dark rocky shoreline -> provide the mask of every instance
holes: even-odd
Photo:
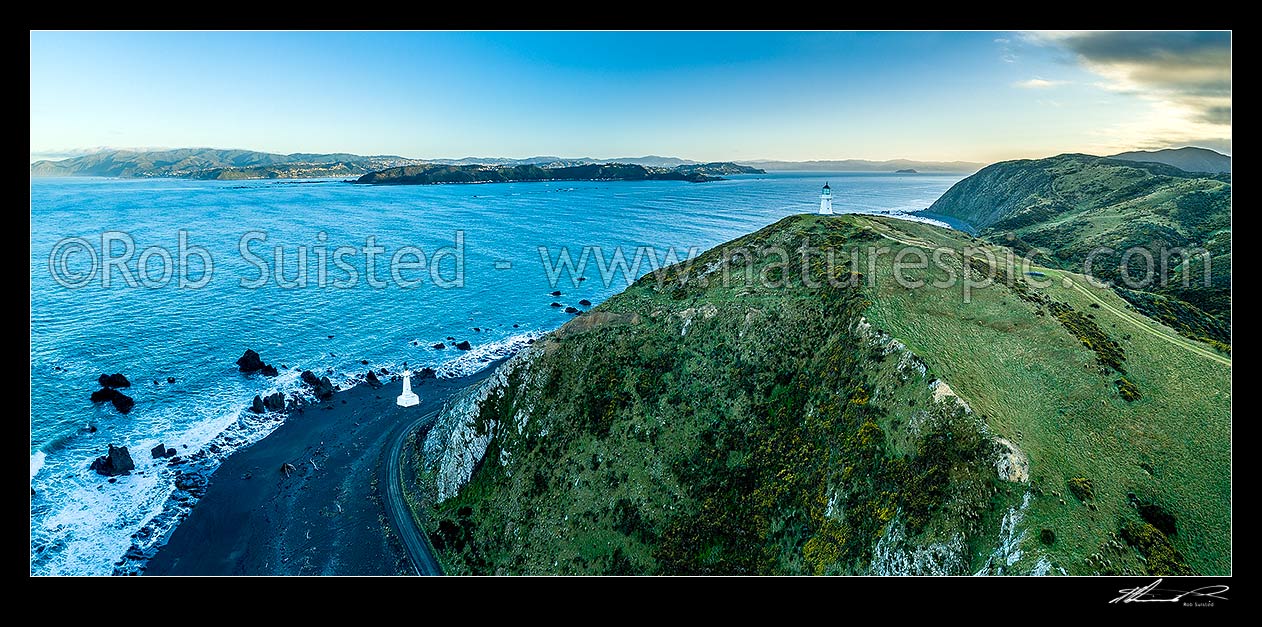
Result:
[[[396,427],[441,406],[451,394],[491,374],[498,361],[475,374],[456,378],[412,378],[412,388],[423,399],[419,407],[401,408],[394,403],[403,386],[397,375],[334,392],[327,399],[303,403],[261,417],[285,421],[264,439],[232,453],[215,468],[214,448],[229,444],[215,440],[205,450],[169,463],[180,468],[175,492],[169,497],[163,512],[135,535],[132,548],[115,566],[115,574],[183,575],[400,574],[410,573],[403,550],[384,521],[376,480],[378,465],[389,436]],[[154,541],[155,533],[172,528],[164,541]]]

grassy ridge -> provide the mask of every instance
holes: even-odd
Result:
[[[660,288],[651,275],[561,330],[528,368],[512,372],[508,385],[483,403],[475,431],[494,434],[483,463],[457,497],[442,503],[428,516],[432,540],[452,572],[597,573],[865,573],[870,568],[877,543],[892,525],[911,536],[902,549],[951,544],[936,572],[964,574],[974,565],[969,544],[983,545],[984,519],[995,495],[994,444],[954,401],[935,403],[926,377],[885,338],[861,321],[867,303],[861,287],[849,284],[849,271],[838,269],[839,285],[830,285],[822,265],[811,274],[820,287],[806,287],[798,263],[777,267],[775,256],[750,262],[774,282],[787,280],[789,287],[718,283],[719,269],[706,281],[677,282],[673,276]],[[821,220],[811,216],[792,218],[734,243],[753,251],[772,244],[791,250],[803,235],[854,243],[864,237],[849,220]],[[714,250],[696,262],[710,268],[721,260]]]
[[[1230,366],[1162,339],[1173,332],[1147,319],[1118,316],[1099,302],[1124,313],[1124,302],[1109,290],[1070,288],[1062,279],[1086,285],[1082,276],[1041,267],[1051,286],[998,285],[972,290],[903,287],[893,280],[892,255],[869,257],[868,245],[901,246],[892,240],[960,249],[973,243],[966,235],[922,224],[855,216],[795,216],[703,255],[687,282],[680,267],[670,268],[661,287],[651,274],[537,346],[537,355],[482,405],[474,430],[491,434],[491,445],[468,485],[424,515],[433,543],[452,572],[749,573],[973,572],[984,567],[1001,538],[1000,519],[1019,512],[1018,534],[1006,541],[1022,550],[1009,572],[1225,572],[1230,570]],[[858,266],[816,267],[807,286],[795,256],[756,256],[750,267],[722,257],[722,249],[797,248],[804,241],[858,251]],[[1030,484],[997,480],[994,435],[1008,439],[1029,458]],[[1138,395],[1130,400],[1117,371],[1092,346],[1105,337]],[[725,268],[736,277],[745,270],[788,287],[717,282]],[[972,415],[941,392],[940,379],[972,407]],[[933,268],[905,272],[928,280],[949,271]],[[1024,282],[1020,272],[998,263],[1005,273]],[[426,468],[421,483],[440,469]]]
[[[898,289],[887,266],[866,315],[902,340],[936,372],[941,372],[993,429],[1018,443],[1030,457],[1033,486],[1042,497],[1033,499],[1026,520],[1031,529],[1050,528],[1057,534],[1053,553],[1063,556],[1059,563],[1073,574],[1109,572],[1084,561],[1119,531],[1119,520],[1137,519],[1127,493],[1169,509],[1180,522],[1174,542],[1197,573],[1227,573],[1230,567],[1230,367],[1188,350],[1171,349],[1171,344],[1135,327],[1062,282],[1067,277],[1116,309],[1125,310],[1126,303],[1110,290],[1092,287],[1082,276],[1038,266],[1051,285],[1031,290],[1086,314],[1124,349],[1126,376],[1142,392],[1142,398],[1129,403],[1117,392],[1114,374],[1102,374],[1096,356],[1045,310],[1044,314],[1002,284],[972,292],[972,303],[964,303],[961,292]],[[900,236],[958,248],[970,244],[952,232],[912,222],[880,220],[879,224]],[[1092,508],[1067,493],[1069,480],[1088,477],[1096,488]],[[1145,572],[1134,553],[1110,554],[1115,571]]]
[[[982,229],[986,240],[1010,246],[1022,254],[1041,249],[1040,263],[1081,273],[1090,260],[1091,274],[1116,285],[1136,288],[1119,291],[1136,309],[1175,327],[1187,336],[1227,350],[1230,344],[1231,236],[1231,174],[1192,173],[1157,163],[1138,163],[1069,153],[1045,159],[997,163],[958,183],[929,208],[931,212],[962,219]],[[1143,281],[1150,267],[1142,254],[1127,258],[1127,250],[1140,247],[1152,256],[1152,281]],[[1205,250],[1209,261],[1184,251]]]

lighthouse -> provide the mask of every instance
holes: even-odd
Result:
[[[832,192],[830,187],[827,182],[823,187],[820,198],[821,200],[819,214],[824,215],[833,215],[832,202]]]
[[[406,369],[403,374],[403,387],[402,394],[397,397],[397,405],[404,407],[417,406],[420,402],[419,396],[412,392],[410,380],[411,371]]]

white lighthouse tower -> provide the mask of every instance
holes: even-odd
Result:
[[[832,202],[832,192],[830,187],[827,182],[823,188],[820,196],[821,202],[819,212],[822,215],[833,215]]]
[[[402,394],[397,397],[397,405],[403,407],[417,406],[420,402],[419,396],[412,392],[410,378],[412,374],[410,370],[405,370],[403,374],[403,385]]]

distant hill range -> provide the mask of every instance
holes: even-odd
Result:
[[[211,179],[296,178],[328,176],[357,176],[367,172],[421,162],[397,156],[363,156],[345,153],[317,154],[304,153],[280,154],[244,150],[189,148],[157,151],[110,150],[56,161],[43,160],[30,164],[30,176],[95,176],[128,178],[169,177]]]
[[[1153,151],[1134,151],[1121,153],[1108,157],[1115,159],[1137,162],[1150,162],[1166,164],[1188,172],[1231,173],[1231,157],[1209,149],[1194,147],[1184,147],[1175,149],[1165,149]]]
[[[602,159],[589,157],[569,158],[554,156],[538,156],[519,159],[492,157],[469,157],[458,159],[425,159],[425,163],[448,165],[500,165],[504,166],[535,165],[546,167],[562,167],[603,163],[614,163],[663,168],[672,168],[685,165],[703,165],[702,162],[679,158],[649,155],[640,157],[622,157]]]
[[[679,180],[693,182],[706,182],[720,180],[722,175],[764,173],[758,169],[731,163],[688,164],[669,168],[620,163],[597,163],[561,166],[528,164],[510,165],[477,165],[427,164],[397,167],[366,174],[359,178],[355,183],[368,184],[416,185],[455,183],[554,181],[601,180]]]
[[[757,160],[753,161],[739,161],[739,163],[770,171],[822,171],[845,172],[895,172],[907,170],[913,170],[919,173],[970,173],[978,171],[987,164],[982,163],[959,161],[940,162],[932,161],[917,161],[902,159],[879,161],[856,159],[841,160],[789,161]]]
[[[414,159],[391,155],[365,156],[347,153],[316,154],[312,153],[279,154],[246,150],[194,148],[163,150],[140,150],[110,149],[60,160],[41,160],[30,164],[30,176],[42,177],[89,176],[132,178],[166,177],[217,180],[337,177],[357,177],[369,173],[407,166],[449,166],[474,168],[532,166],[545,169],[569,168],[598,164],[622,164],[647,168],[646,172],[677,169],[682,175],[715,176],[726,174],[761,173],[761,169],[730,164],[705,163],[673,157],[649,156],[605,159],[540,156],[518,159],[491,157],[469,157],[458,159]]]

